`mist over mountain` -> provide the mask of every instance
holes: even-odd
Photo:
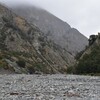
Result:
[[[67,70],[67,68],[75,64],[76,59],[75,58],[76,54],[81,51],[85,49],[85,48],[88,43],[88,39],[80,33],[77,29],[73,28],[67,23],[58,18],[50,13],[44,10],[43,9],[28,5],[24,6],[19,5],[19,6],[8,8],[10,7],[5,7],[1,5],[0,6],[0,21],[1,25],[0,32],[0,55],[1,69],[6,67],[6,69],[13,69],[14,72],[21,73],[34,73],[38,71],[38,72],[47,73],[65,73]]]
[[[88,39],[84,36],[76,29],[75,28],[71,28],[71,26],[67,23],[58,18],[45,10],[43,10],[43,9],[28,5],[24,6],[18,5],[14,7],[12,7],[13,12],[14,12],[19,15],[26,19],[30,24],[34,24],[33,23],[38,27],[39,27],[42,32],[49,38],[47,39],[53,40],[56,44],[61,46],[61,47],[65,49],[69,52],[74,56],[79,52],[83,50],[84,48],[85,50],[85,48],[88,43]]]
[[[30,73],[31,74],[38,72],[47,73],[66,73],[67,67],[74,64],[75,62],[75,60],[73,56],[63,48],[60,46],[56,44],[51,40],[47,38],[47,37],[39,28],[34,25],[34,23],[30,24],[23,18],[17,15],[7,8],[1,5],[0,6],[0,72],[9,70],[8,72],[22,73],[26,73],[26,74]]]
[[[12,6],[12,4],[8,7],[4,4],[0,4],[0,91],[0,100],[41,100],[69,100],[90,100],[88,99],[94,100],[98,100],[100,97],[100,77],[84,76],[85,75],[100,75],[100,33],[97,35],[92,34],[89,39],[88,39],[76,29],[71,27],[68,23],[63,21],[44,9],[38,8],[29,4]],[[76,75],[74,74],[82,74],[80,75]],[[4,0],[9,1],[11,0]],[[27,1],[29,0],[24,0]]]

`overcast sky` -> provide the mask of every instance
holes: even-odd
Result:
[[[56,16],[65,21],[69,24],[71,25],[71,27],[77,28],[81,33],[88,37],[89,35],[98,33],[99,31],[100,33],[100,0],[0,0],[0,2],[4,2],[9,5],[24,4],[22,5],[27,4],[31,4],[36,5],[45,9],[52,13]]]

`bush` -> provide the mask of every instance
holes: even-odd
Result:
[[[75,59],[78,60],[79,60],[82,55],[84,52],[84,50],[76,54]]]
[[[13,36],[11,36],[10,39],[11,43],[12,42],[15,40]]]
[[[91,53],[89,54],[85,54],[83,58],[80,60],[79,61],[79,62],[75,69],[76,70],[76,74],[82,74],[95,73],[100,73],[100,47],[99,46],[95,46],[97,47],[93,48]]]
[[[94,43],[98,36],[96,35],[90,35],[89,41],[89,45],[92,45]]]
[[[67,73],[70,74],[74,74],[75,72],[75,67],[73,66],[71,66],[67,68]]]
[[[19,67],[25,68],[26,63],[25,62],[24,60],[20,60],[16,61],[16,62]]]
[[[33,66],[29,66],[31,67],[28,67],[28,70],[29,74],[34,74],[35,72],[35,70]]]
[[[2,60],[0,60],[0,68],[8,69],[8,66],[6,62]]]

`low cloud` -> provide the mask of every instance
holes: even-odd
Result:
[[[92,34],[96,33],[100,31],[100,24],[99,26],[100,18],[100,10],[99,12],[100,6],[100,0],[22,0],[24,1],[20,0],[0,0],[0,2],[6,3],[9,6],[10,5],[14,6],[18,4],[29,4],[38,6],[43,8],[47,10],[68,23],[73,27],[77,28],[81,33],[88,37],[91,33]]]

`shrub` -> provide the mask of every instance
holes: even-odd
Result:
[[[29,74],[34,74],[35,72],[35,70],[33,66],[29,66],[28,69]]]
[[[38,39],[39,41],[44,42],[44,38],[42,37],[38,37]]]
[[[14,42],[13,41],[15,40],[13,36],[11,36],[10,39],[10,41]]]
[[[16,62],[19,67],[25,68],[26,63],[25,62],[24,60],[20,60],[16,61]]]
[[[67,68],[67,73],[71,74],[75,73],[75,69],[74,66],[71,66]]]
[[[8,69],[8,66],[6,62],[2,60],[0,60],[0,68]]]
[[[4,15],[2,18],[4,22],[8,22],[8,20]]]
[[[100,47],[98,46],[94,47],[96,48],[92,48],[92,52],[89,54],[85,54],[83,58],[80,60],[79,61],[79,62],[75,69],[76,69],[76,74],[81,74],[94,73],[100,73]]]
[[[90,35],[89,41],[89,45],[92,45],[94,43],[98,36],[96,35]]]
[[[75,59],[78,60],[79,60],[82,55],[84,52],[84,50],[76,54]]]

